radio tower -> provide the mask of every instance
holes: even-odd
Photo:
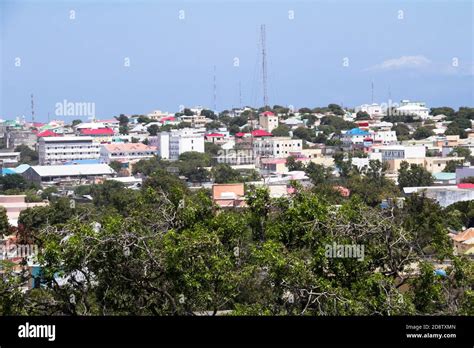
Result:
[[[32,93],[31,96],[31,105],[32,119],[32,123],[34,123],[35,119],[34,104],[34,97]]]
[[[373,105],[374,101],[374,84],[372,80],[371,87],[371,102]]]
[[[216,67],[214,64],[214,68],[213,85],[213,102],[214,112],[217,112],[217,93],[216,76]]]
[[[239,108],[242,108],[242,100],[241,85],[241,81],[239,81]]]
[[[268,104],[267,85],[267,72],[266,51],[266,35],[265,26],[263,23],[261,26],[261,36],[262,58],[262,72],[263,94],[263,100],[264,106],[265,108]]]

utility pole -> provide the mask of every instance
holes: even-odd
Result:
[[[267,72],[266,51],[266,33],[265,26],[263,23],[261,26],[261,36],[262,58],[262,72],[263,94],[263,99],[264,107],[268,106],[267,82]]]

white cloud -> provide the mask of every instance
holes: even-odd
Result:
[[[405,69],[416,69],[428,67],[431,63],[431,60],[421,55],[414,56],[404,56],[383,61],[382,63],[375,65],[365,70],[380,71],[394,70]]]

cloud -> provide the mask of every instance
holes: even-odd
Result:
[[[425,68],[431,65],[432,61],[422,55],[418,55],[414,56],[402,56],[398,58],[394,58],[392,59],[386,60],[381,63],[368,68],[365,70],[372,71],[386,71],[390,70],[411,69],[416,69]]]

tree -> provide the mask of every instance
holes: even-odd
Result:
[[[271,133],[275,136],[289,136],[289,133],[290,129],[287,125],[283,124],[280,124],[279,126],[273,129]]]
[[[20,163],[22,164],[37,165],[38,163],[39,156],[37,151],[33,150],[29,147],[29,146],[21,144],[23,145],[20,145],[15,148],[15,152],[20,152]]]
[[[119,122],[119,130],[120,134],[128,134],[129,130],[128,123],[129,125],[129,118],[123,114],[119,114],[121,115],[117,117],[115,117]]]
[[[463,161],[462,160],[458,161],[454,160],[449,160],[446,164],[445,169],[444,167],[443,172],[448,173],[455,173],[457,167],[462,167],[463,163]]]
[[[122,163],[118,161],[111,161],[109,164],[109,165],[115,172],[119,173],[121,171],[122,167]]]
[[[4,207],[0,207],[0,237],[4,238],[5,235],[6,237],[9,233],[9,227],[10,227],[9,223],[6,209]]]
[[[23,192],[29,189],[37,189],[40,187],[36,184],[28,181],[18,174],[8,174],[10,175],[0,176],[0,191],[3,192],[10,190],[15,190],[19,193]]]
[[[369,114],[367,112],[363,111],[358,111],[360,112],[357,112],[356,116],[356,120],[370,120],[371,118]]]
[[[72,126],[73,127],[74,127],[82,123],[82,120],[78,119],[74,119],[76,120],[73,120],[71,124]]]
[[[401,140],[406,140],[410,139],[410,129],[406,124],[402,123],[398,123],[392,127],[391,130],[396,132],[397,139],[403,141]]]
[[[320,164],[316,164],[313,162],[311,162],[306,166],[305,171],[307,175],[310,179],[313,184],[317,186],[318,185],[326,183],[326,182],[332,178],[332,168],[330,167],[324,167],[324,166]]]
[[[444,115],[450,117],[454,116],[455,112],[451,107],[446,107],[435,107],[430,109],[430,115],[435,116],[443,114]]]
[[[216,121],[213,121],[206,124],[206,130],[214,130],[220,128],[222,126],[220,122]]]
[[[200,114],[201,116],[205,116],[205,117],[210,119],[215,120],[217,119],[217,115],[212,111],[207,109],[203,109]]]
[[[152,136],[156,136],[158,134],[159,130],[160,127],[158,125],[154,124],[153,124],[148,127],[147,126],[147,130],[151,137]]]
[[[431,186],[434,180],[430,172],[429,172],[420,165],[413,164],[409,164],[405,161],[401,161],[400,168],[398,171],[398,182],[401,189],[405,187]]]
[[[288,156],[286,159],[286,167],[287,167],[289,171],[300,171],[304,170],[304,165],[300,160],[299,162],[295,156]]]
[[[426,127],[418,127],[414,133],[412,137],[416,140],[424,139],[434,135],[434,132],[430,129]]]
[[[219,184],[224,183],[236,183],[244,181],[238,171],[234,170],[232,167],[227,164],[219,164],[215,166],[211,169],[212,175],[213,179],[214,177],[214,182]]]
[[[195,113],[188,108],[184,108],[183,113],[186,116],[193,116],[194,114]]]
[[[297,138],[311,142],[315,136],[314,131],[312,131],[309,129],[305,127],[302,126],[297,128],[293,131],[293,136]]]

